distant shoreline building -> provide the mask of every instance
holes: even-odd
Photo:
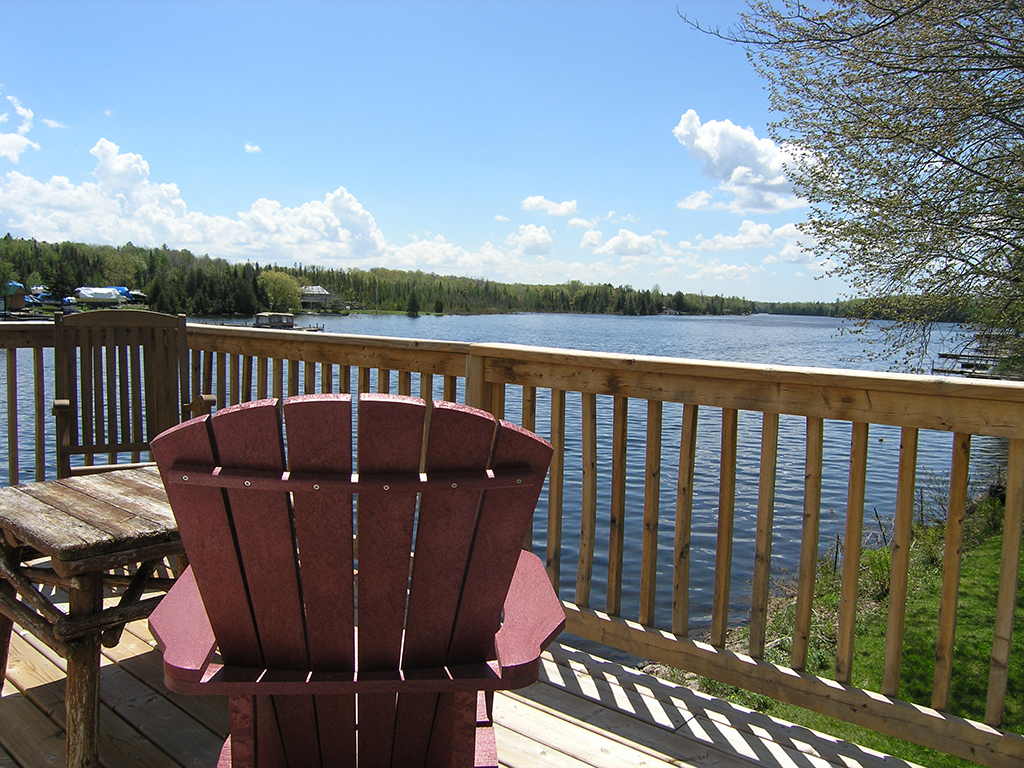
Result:
[[[304,310],[321,311],[328,309],[330,304],[334,297],[329,291],[318,285],[302,286],[301,305]]]

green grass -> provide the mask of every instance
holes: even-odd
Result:
[[[966,520],[949,714],[984,721],[1002,545],[1002,504],[988,497],[973,505]],[[904,635],[899,698],[930,707],[934,669],[944,531],[942,525],[915,528]],[[701,677],[699,686],[703,691],[786,720],[932,768],[970,767],[973,763]],[[861,565],[860,591],[852,685],[876,692],[880,689],[887,619],[890,549],[884,548],[865,551]],[[814,621],[806,671],[823,677],[834,678],[840,581],[829,560],[820,564],[816,592]],[[1024,591],[1019,587],[1003,729],[1024,734]],[[772,600],[765,661],[788,666],[795,605],[793,584],[779,584]],[[747,647],[746,628],[739,628],[732,639],[738,649]],[[1024,567],[1020,583],[1024,587]]]

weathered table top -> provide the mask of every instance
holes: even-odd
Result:
[[[113,471],[80,477],[0,488],[0,527],[51,558],[55,570],[62,575],[69,576],[181,553],[180,537],[158,472],[154,466]]]

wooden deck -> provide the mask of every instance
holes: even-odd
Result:
[[[613,768],[620,766],[691,766],[801,768],[898,768],[909,764],[700,694],[561,644],[554,644],[546,655],[541,683],[519,692],[499,694],[494,705],[501,765],[512,767]],[[116,649],[105,649],[101,674],[101,763],[108,768],[177,768],[213,767],[227,728],[226,701],[202,697],[186,697],[168,692],[163,686],[161,658],[144,621],[131,624]],[[64,661],[32,637],[16,632],[0,705],[0,768],[63,766]]]

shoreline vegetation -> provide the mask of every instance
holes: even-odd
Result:
[[[953,677],[948,713],[980,722],[984,721],[996,593],[998,589],[1004,503],[998,486],[991,486],[989,492],[970,501],[965,514]],[[945,521],[938,517],[914,521],[899,698],[930,708],[941,583]],[[663,665],[648,664],[644,671],[766,714],[932,768],[966,768],[974,763],[732,686]],[[851,684],[867,690],[879,690],[883,665],[892,545],[888,542],[863,550],[858,591],[857,640]],[[814,614],[806,672],[833,680],[836,654],[842,570],[841,554],[837,544],[818,561]],[[796,596],[795,575],[774,580],[765,643],[764,661],[789,667]],[[1003,728],[1017,733],[1024,731],[1024,654],[1012,655]],[[745,625],[728,631],[727,647],[738,653],[748,653],[749,631]],[[1024,632],[1024,598],[1018,596],[1014,633]]]
[[[661,291],[658,285],[648,290],[625,285],[589,284],[578,281],[557,285],[508,284],[489,280],[385,269],[334,269],[296,264],[290,267],[254,263],[232,264],[224,259],[195,255],[184,249],[138,247],[130,243],[117,247],[65,242],[53,244],[32,239],[13,238],[9,233],[0,240],[0,262],[12,279],[30,288],[39,285],[71,295],[76,287],[117,285],[140,290],[147,295],[150,310],[201,316],[251,316],[261,311],[289,309],[274,305],[259,275],[274,272],[289,274],[301,286],[320,285],[333,296],[325,308],[329,312],[367,311],[445,314],[470,314],[535,312],[636,315],[675,313],[686,315],[742,315],[759,313],[853,318],[885,316],[876,309],[869,312],[861,299],[827,302],[763,302],[737,297]]]

